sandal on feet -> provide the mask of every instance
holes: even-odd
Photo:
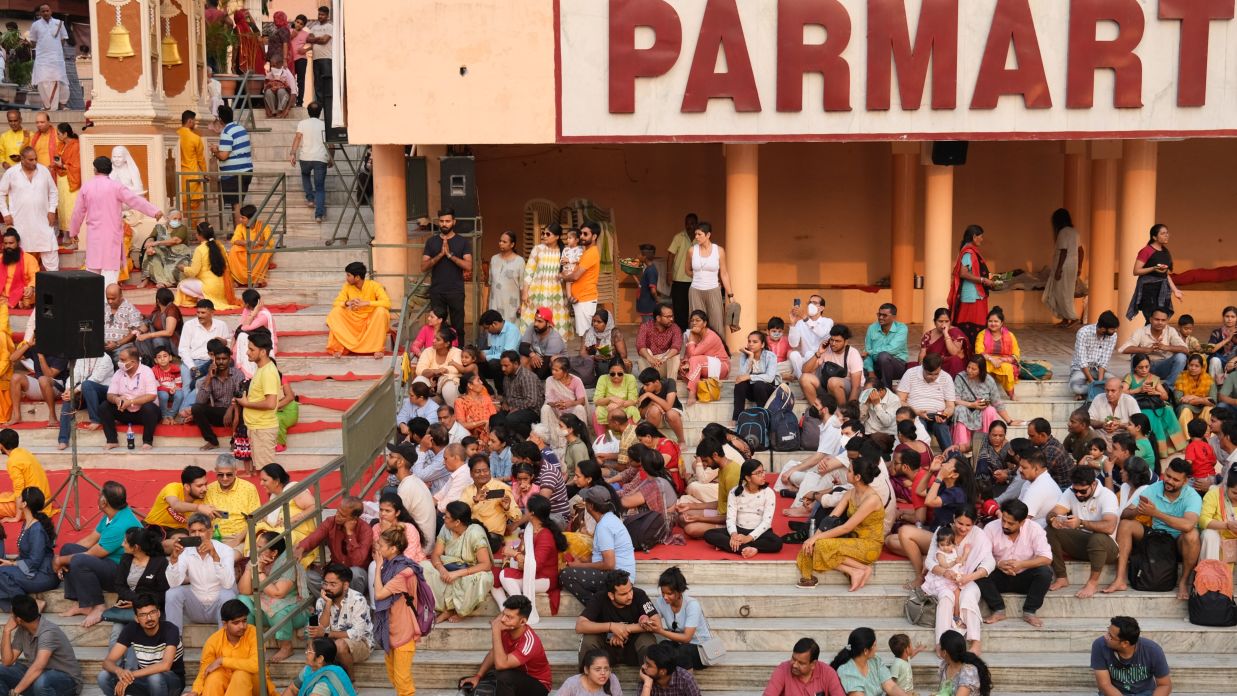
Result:
[[[797,588],[808,589],[818,586],[819,580],[815,577],[809,577],[807,578],[800,578],[797,584]]]

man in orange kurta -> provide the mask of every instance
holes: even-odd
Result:
[[[383,357],[390,321],[391,301],[382,285],[375,281],[366,279],[366,266],[359,262],[352,262],[345,268],[346,282],[334,302],[326,321],[329,331],[327,349],[334,357],[340,357],[345,351],[356,354],[373,354],[375,358]]]
[[[46,112],[37,112],[36,117],[36,129],[31,135],[30,145],[35,148],[37,162],[50,169],[58,155],[58,143],[55,130]]]
[[[219,613],[224,626],[208,638],[202,648],[200,669],[190,691],[198,696],[256,696],[259,692],[258,637],[256,627],[248,625],[250,609],[238,599],[230,599],[223,604]],[[274,683],[267,679],[267,694],[276,694]]]
[[[208,171],[203,139],[196,132],[196,113],[187,109],[182,114],[182,126],[178,129],[182,199],[181,207],[192,227],[198,220],[197,212],[202,206],[202,172]]]

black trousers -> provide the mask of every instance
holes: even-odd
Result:
[[[671,300],[675,321],[682,332],[688,330],[688,320],[690,312],[690,304],[689,300],[690,282],[676,282],[671,283]]]
[[[107,558],[99,558],[86,553],[86,548],[77,544],[65,544],[61,549],[61,554],[71,556],[68,570],[65,575],[64,592],[66,599],[77,601],[79,608],[92,608],[105,603],[104,592],[113,590],[117,564]]]
[[[316,59],[313,62],[314,91],[315,99],[323,108],[322,117],[328,130],[332,127],[331,115],[332,111],[333,77],[332,70],[332,58]]]
[[[503,394],[503,381],[504,375],[501,369],[501,365],[499,360],[484,360],[478,364],[478,372],[482,379],[486,379],[492,382],[496,392],[499,396]]]
[[[462,342],[464,336],[465,316],[465,292],[452,292],[446,293],[436,292],[431,288],[429,296],[429,302],[435,314],[448,324],[453,327]]]
[[[876,374],[887,387],[891,387],[893,381],[898,380],[902,377],[906,370],[906,362],[895,356],[886,352],[882,352],[875,356],[873,361]]]
[[[991,574],[976,581],[983,600],[993,612],[1003,612],[1005,607],[1001,592],[1007,592],[1027,595],[1022,609],[1024,614],[1035,614],[1042,606],[1047,592],[1053,580],[1053,572],[1050,566],[1041,566],[1013,575],[1009,575],[996,568]]]
[[[507,412],[505,417],[507,424],[522,423],[531,426],[540,421],[540,414],[532,409],[518,409],[516,410]]]
[[[110,403],[104,404],[100,412],[100,422],[105,435],[106,442],[110,444],[118,443],[116,422],[127,424],[141,424],[143,429],[142,436],[142,442],[147,445],[153,444],[155,430],[160,420],[161,415],[157,402],[151,401],[142,405],[137,412],[119,411],[115,405]]]
[[[737,420],[739,416],[746,407],[747,401],[752,401],[758,406],[763,406],[772,394],[775,388],[772,383],[749,380],[734,383],[734,400],[732,420]]]
[[[190,408],[192,417],[204,440],[211,445],[219,446],[219,441],[212,426],[224,426],[223,420],[227,410],[225,407],[215,407],[202,404],[195,404]]]
[[[545,696],[550,692],[542,683],[528,675],[526,671],[516,668],[514,669],[496,670],[495,674],[496,682],[496,696]]]
[[[782,550],[783,542],[779,536],[770,529],[764,532],[758,537],[740,547],[740,551],[745,548],[752,547],[761,553],[776,553]],[[730,541],[730,535],[723,526],[705,531],[703,539],[708,543],[723,551],[731,552]],[[738,533],[748,535],[753,530],[736,527]]]
[[[296,101],[296,106],[303,106],[303,100],[305,92],[305,79],[308,59],[304,58],[299,58],[294,61],[294,69],[298,90]]]

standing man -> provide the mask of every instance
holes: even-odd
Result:
[[[252,454],[251,463],[246,466],[258,470],[274,462],[276,438],[278,433],[277,407],[282,391],[280,375],[269,355],[272,345],[269,334],[257,333],[250,336],[247,358],[257,366],[245,396],[236,398],[235,404],[242,409],[243,419],[248,431]]]
[[[9,129],[0,135],[0,165],[6,170],[18,163],[21,149],[30,144],[30,134],[24,130],[21,117],[20,111],[16,109],[11,109],[6,112],[6,116]]]
[[[35,277],[39,270],[39,263],[32,254],[26,253],[21,246],[21,237],[15,229],[9,228],[4,233],[0,260],[3,264],[2,288],[4,299],[10,308],[31,308],[34,304]]]
[[[31,83],[36,85],[45,111],[55,111],[69,101],[69,89],[68,78],[65,64],[63,43],[69,39],[63,20],[53,19],[50,6],[44,2],[37,10],[38,17],[31,26],[28,36],[36,51],[35,60],[31,77]]]
[[[896,320],[897,308],[894,304],[884,303],[878,308],[877,321],[869,326],[865,335],[864,348],[861,352],[864,362],[864,370],[879,377],[884,384],[889,385],[900,379],[905,372],[908,358],[907,337],[908,330],[905,324]]]
[[[26,145],[20,152],[20,167],[10,167],[0,179],[0,212],[7,227],[16,227],[25,237],[25,248],[27,252],[38,254],[44,269],[50,271],[59,271],[58,243],[56,229],[56,212],[59,198],[56,183],[48,168],[38,163],[35,148]]]
[[[333,44],[332,37],[334,30],[330,20],[330,6],[319,6],[317,14],[317,21],[310,23],[307,28],[310,35],[304,42],[312,47],[313,57],[314,98],[323,106],[324,123],[330,128],[333,99]]]
[[[455,212],[453,208],[446,208],[438,212],[439,234],[426,240],[424,247],[421,268],[422,273],[430,273],[429,300],[434,313],[452,326],[459,337],[464,335],[465,299],[464,272],[472,268],[471,242],[455,233]],[[315,59],[315,72],[319,62]]]
[[[683,229],[675,234],[667,250],[667,268],[672,278],[671,289],[671,298],[674,322],[678,324],[680,334],[688,329],[688,319],[690,311],[689,298],[691,278],[685,271],[685,265],[689,260],[689,250],[693,244],[694,234],[698,225],[698,215],[690,212],[685,218]]]
[[[56,130],[51,126],[49,114],[45,112],[37,112],[36,117],[36,130],[32,135],[30,144],[35,150],[38,163],[49,169],[58,155],[58,147],[59,143],[56,134]]]
[[[993,612],[984,622],[990,624],[1006,619],[1002,593],[1026,593],[1026,598],[1023,607],[1023,620],[1036,628],[1041,628],[1044,622],[1036,616],[1052,581],[1053,573],[1049,567],[1052,561],[1052,553],[1044,530],[1038,524],[1027,524],[1028,511],[1025,504],[1017,500],[1009,500],[1002,504],[1000,518],[989,523],[983,529],[991,544],[996,567],[989,575],[975,580],[983,599]]]
[[[254,170],[250,134],[242,125],[234,120],[234,114],[231,107],[224,105],[218,109],[218,118],[224,125],[217,145],[212,144],[210,148],[213,156],[219,161],[220,187],[223,193],[223,202],[232,208],[234,224],[240,224],[240,219],[238,211],[252,182]]]
[[[331,160],[325,137],[325,124],[321,119],[322,106],[315,100],[307,106],[308,117],[298,122],[295,135],[291,145],[289,159],[290,163],[295,166],[299,157],[302,185],[306,198],[306,205],[314,207],[315,220],[320,223],[325,220],[325,202],[326,198],[325,185],[328,164]]]
[[[164,219],[163,212],[143,198],[134,193],[123,183],[110,178],[112,163],[109,157],[99,156],[93,161],[94,177],[83,185],[79,191],[69,229],[70,237],[75,238],[79,233],[84,220],[89,236],[89,243],[86,253],[86,270],[103,275],[106,286],[117,282],[123,255],[123,207],[127,206],[158,220]]]
[[[195,111],[185,110],[181,117],[181,126],[177,131],[179,144],[181,183],[183,194],[181,206],[192,227],[198,220],[196,213],[202,207],[203,173],[208,172],[204,141],[196,132],[197,121]]]
[[[580,243],[585,249],[573,272],[560,274],[562,279],[571,283],[570,295],[573,300],[573,306],[576,334],[582,338],[589,329],[597,309],[598,299],[598,284],[600,269],[600,254],[596,244],[601,228],[598,222],[586,222],[580,226]]]

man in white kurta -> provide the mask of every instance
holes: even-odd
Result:
[[[37,13],[39,17],[32,24],[28,37],[35,49],[35,60],[32,72],[31,82],[37,87],[45,110],[57,110],[69,101],[69,86],[64,56],[63,43],[69,38],[63,21],[53,18],[49,5],[43,4],[39,8]]]
[[[55,271],[59,269],[58,246],[55,225],[58,200],[57,186],[49,170],[38,163],[35,148],[27,146],[21,150],[21,165],[8,169],[0,179],[0,213],[6,226],[17,229],[23,241],[24,250],[40,257],[44,270]]]

